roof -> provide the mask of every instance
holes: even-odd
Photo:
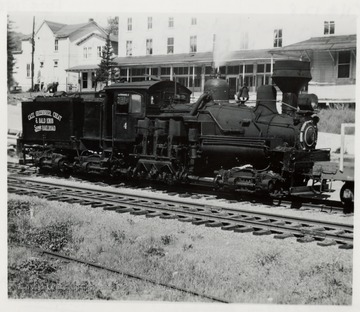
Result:
[[[340,51],[352,49],[356,49],[356,35],[342,35],[340,36],[333,36],[313,37],[307,40],[303,41],[280,48],[270,50],[270,53],[275,53],[290,52],[313,51]]]
[[[214,60],[213,52],[199,52],[195,53],[183,53],[179,54],[157,55],[136,56],[120,57],[115,58],[114,61],[115,62],[122,66],[131,66],[142,65],[140,66],[163,64],[181,64],[186,63],[190,64],[195,63],[206,63],[211,64]],[[261,50],[244,50],[236,51],[228,53],[227,57],[221,61],[227,62],[243,60],[241,61],[267,60],[270,60],[272,56],[266,49]]]
[[[150,93],[153,93],[165,87],[175,87],[176,85],[177,90],[181,90],[183,92],[190,94],[192,93],[189,89],[182,85],[173,81],[168,80],[156,81],[152,81],[149,80],[145,81],[131,82],[117,83],[111,84],[111,85],[104,88],[105,90],[116,89],[137,89],[146,90]]]
[[[92,24],[95,25],[102,31],[106,34],[106,31],[95,22],[96,21],[90,20],[89,22],[78,24],[69,25],[45,20],[39,28],[39,30],[42,26],[42,25],[46,23],[54,34],[56,38],[66,38],[68,37],[75,32],[82,28]]]
[[[65,25],[61,28],[55,32],[56,37],[60,38],[64,38],[69,36],[73,33],[81,28],[91,23],[83,23],[81,24],[69,25]]]
[[[48,25],[51,30],[51,31],[55,33],[56,32],[60,29],[66,25],[66,24],[59,23],[48,21],[45,20],[44,22]]]
[[[92,33],[87,36],[83,38],[78,42],[77,41],[77,45],[80,45],[81,44],[92,37],[96,37],[101,38],[105,40],[108,38],[104,35],[101,35],[96,33]],[[110,41],[113,41],[118,42],[118,40],[117,36],[111,35],[110,36]]]
[[[79,65],[66,69],[66,71],[71,72],[80,72],[90,70],[94,70],[98,69],[99,65],[97,64],[91,64],[89,65]]]

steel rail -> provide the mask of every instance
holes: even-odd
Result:
[[[190,290],[171,284],[164,283],[156,281],[156,280],[145,277],[131,273],[112,268],[84,260],[68,256],[58,253],[35,247],[29,245],[23,246],[25,245],[18,245],[15,247],[24,247],[29,248],[41,254],[45,254],[54,257],[86,265],[95,268],[123,275],[127,277],[143,281],[156,285],[182,292],[190,294],[194,296],[205,298],[216,302],[225,303],[231,303],[230,301],[215,297],[216,296],[211,296]]]
[[[115,205],[119,203],[136,205],[140,206],[142,200],[151,201],[157,204],[176,205],[182,205],[186,208],[195,207],[199,209],[209,209],[220,212],[228,211],[230,213],[241,213],[258,217],[275,218],[281,218],[285,221],[314,223],[319,224],[312,219],[293,216],[287,216],[275,213],[262,212],[258,211],[251,211],[244,209],[238,208],[224,207],[219,204],[212,203],[211,205],[185,201],[180,199],[163,198],[161,199],[146,195],[140,194],[133,195],[128,193],[117,190],[116,191],[104,190],[99,191],[99,189],[92,186],[83,187],[79,186],[71,186],[71,187],[51,182],[38,181],[26,178],[21,178],[21,181],[24,181],[48,187],[54,187],[54,189],[49,189],[48,192],[59,192],[63,191],[68,192],[63,196],[74,196],[78,197],[83,196],[87,198],[96,197],[92,200],[99,199],[109,201],[113,200]],[[327,222],[325,226],[329,227],[334,226],[341,226],[348,227],[348,230],[352,230],[354,226],[336,222]],[[61,193],[57,193],[54,197],[60,197]],[[13,178],[8,178],[9,181],[13,181]],[[144,204],[145,205],[141,208],[150,207]],[[24,187],[24,189],[29,190],[29,187]],[[120,198],[122,195],[124,198]]]
[[[281,234],[274,238],[285,238],[291,236],[303,237],[310,234],[314,240],[321,240],[330,239],[340,244],[351,244],[353,239],[353,225],[332,222],[316,221],[309,219],[272,214],[253,212],[235,209],[210,206],[205,205],[180,202],[172,200],[156,199],[146,196],[146,199],[133,195],[127,196],[116,192],[95,190],[87,188],[62,186],[52,183],[30,181],[31,183],[40,185],[42,189],[38,190],[35,186],[21,184],[16,186],[10,186],[10,192],[13,187],[20,189],[29,194],[32,188],[35,195],[41,193],[49,200],[57,200],[67,202],[78,202],[83,205],[90,204],[94,207],[100,207],[106,210],[113,210],[117,212],[129,212],[133,214],[143,214],[148,217],[155,216],[159,216],[163,218],[176,218],[180,221],[185,221],[215,227],[221,227],[225,230],[233,230],[236,232],[250,232],[254,231],[254,235],[277,234]],[[44,191],[45,185],[54,187]],[[54,196],[53,192],[59,193]],[[265,228],[267,231],[261,231]]]
[[[281,202],[281,206],[286,206],[290,208],[299,209],[319,209],[320,211],[341,212],[345,209],[344,208],[341,202],[329,199],[315,198],[296,196],[290,196],[290,198],[276,199],[272,199],[279,202],[278,204],[273,206],[279,206]],[[28,176],[35,172],[33,167],[16,164],[17,163],[8,162],[8,168],[10,172],[15,173],[21,171],[20,174]],[[224,191],[213,191],[208,189],[207,191],[201,191],[206,193],[205,196],[223,196],[225,200],[226,197],[239,195],[239,193],[231,193]],[[185,185],[181,185],[178,187],[182,188],[180,193],[187,190]],[[239,202],[244,202],[244,200],[239,200]],[[197,193],[193,193],[196,195]]]

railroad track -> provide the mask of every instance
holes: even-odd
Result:
[[[76,203],[119,213],[130,213],[134,215],[144,215],[149,218],[158,217],[165,219],[176,219],[183,222],[190,222],[196,225],[204,225],[208,227],[220,227],[221,229],[241,233],[251,232],[255,235],[272,235],[277,239],[283,239],[291,237],[296,237],[298,242],[306,242],[317,241],[318,245],[325,246],[336,245],[344,249],[353,249],[353,225],[341,223],[319,221],[311,219],[252,211],[236,208],[230,208],[199,203],[192,203],[181,201],[177,199],[161,199],[148,196],[127,194],[118,190],[112,191],[93,187],[77,186],[66,186],[53,182],[42,182],[24,177],[8,176],[8,192],[24,195],[37,196],[47,199],[71,203]]]
[[[329,199],[301,197],[298,196],[274,201],[269,199],[265,202],[258,198],[255,200],[258,202],[273,205],[278,205],[285,206],[289,208],[300,209],[306,210],[307,209],[316,209],[324,212],[335,213],[343,213],[344,208],[341,202]],[[196,190],[194,187],[189,187],[185,185],[181,185],[174,188],[168,185],[166,188],[167,192],[171,194],[177,193],[182,197],[197,197],[201,196],[216,197],[230,200],[231,201],[235,200],[240,202],[243,201],[254,201],[254,196],[244,194],[244,195],[230,193],[218,190],[214,191],[208,188],[204,189],[203,187]],[[8,162],[8,172],[12,174],[19,174],[27,176],[37,175],[38,176],[46,176],[48,175],[39,174],[37,168],[27,165],[21,165],[12,162]],[[159,190],[163,189],[160,185],[156,185]],[[80,177],[79,181],[84,181]],[[51,177],[55,178],[58,176],[53,176]],[[131,183],[127,186],[131,187]],[[76,180],[78,178],[72,177]]]

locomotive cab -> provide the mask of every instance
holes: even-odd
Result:
[[[103,111],[103,140],[105,145],[109,147],[113,145],[123,148],[124,144],[132,144],[136,141],[137,135],[138,121],[144,119],[145,116],[160,114],[162,109],[172,104],[185,103],[189,103],[191,91],[185,87],[172,81],[142,81],[131,83],[119,83],[111,85],[105,89],[106,95]]]

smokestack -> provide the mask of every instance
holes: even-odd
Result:
[[[280,61],[276,61],[274,65],[272,78],[273,80],[283,93],[282,103],[283,101],[282,109],[283,113],[293,116],[297,108],[298,98],[299,93],[303,86],[307,83],[312,79],[310,71],[310,62],[299,61],[293,60],[282,60]]]

